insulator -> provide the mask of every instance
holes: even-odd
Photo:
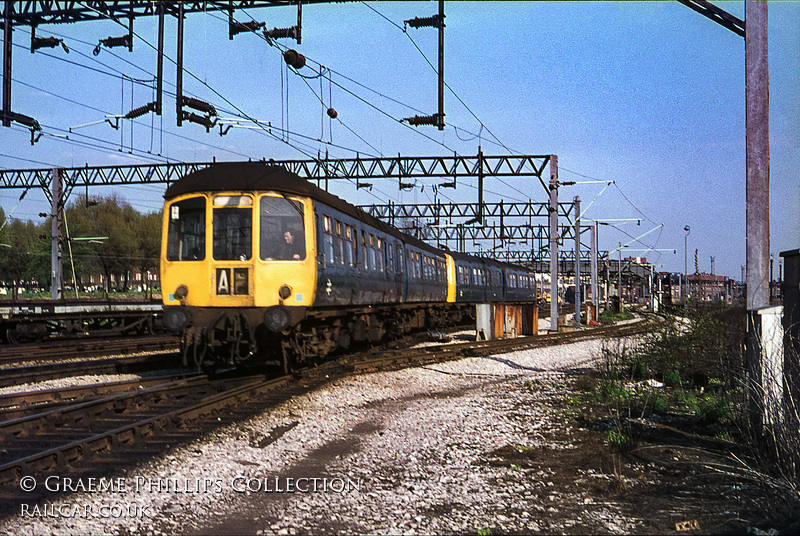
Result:
[[[50,48],[54,48],[60,44],[64,40],[53,37],[48,37],[44,38],[34,37],[32,40],[32,50],[34,50],[45,47]]]
[[[124,117],[126,119],[133,119],[141,116],[155,109],[155,103],[147,103],[149,104],[134,109],[127,113]]]
[[[216,122],[207,117],[196,115],[198,114],[190,114],[184,113],[183,118],[188,121],[194,123],[199,124],[203,126],[208,130],[215,126]]]
[[[109,48],[120,46],[128,47],[130,43],[130,35],[126,35],[119,37],[109,37],[100,41],[101,44]]]
[[[271,30],[265,30],[264,34],[268,39],[279,38],[292,38],[297,39],[298,30],[297,26],[286,28],[274,28]]]
[[[413,28],[430,27],[434,27],[439,28],[440,24],[440,19],[438,15],[433,15],[435,16],[421,18],[417,17],[413,19],[404,21],[407,25]]]
[[[306,60],[305,56],[293,49],[289,49],[284,52],[283,55],[285,62],[290,65],[296,69],[299,69],[306,65]]]
[[[416,116],[409,118],[405,118],[404,121],[408,121],[409,125],[415,126],[426,125],[438,125],[438,115],[433,115],[431,116]]]
[[[41,130],[41,127],[37,120],[31,117],[22,114],[11,112],[7,112],[4,116],[13,121],[17,122],[29,128],[33,131],[37,131]],[[0,117],[2,117],[2,111],[0,111]]]
[[[327,115],[332,119],[336,119],[338,116],[338,112],[333,108],[329,108],[327,111]]]
[[[212,104],[196,99],[188,97],[183,97],[182,101],[184,105],[207,113],[216,116],[217,112]]]
[[[231,36],[240,33],[250,31],[255,31],[263,27],[266,23],[261,23],[254,21],[249,22],[229,22],[229,31]]]

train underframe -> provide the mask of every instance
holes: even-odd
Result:
[[[361,346],[391,340],[422,330],[443,329],[459,325],[474,317],[474,306],[453,303],[437,304],[410,304],[346,308],[291,309],[287,308],[204,308],[191,311],[192,325],[182,331],[181,346],[184,366],[200,370],[261,364],[281,366],[285,373],[318,363],[330,356]],[[278,320],[270,319],[269,314],[287,316]]]
[[[98,336],[128,336],[154,333],[160,329],[160,312],[146,310],[138,311],[133,310],[117,312],[109,311],[74,313],[56,313],[20,316],[13,316],[9,319],[0,321],[0,344],[16,344],[42,341],[47,339]]]

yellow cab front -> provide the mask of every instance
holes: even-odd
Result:
[[[186,194],[171,200],[165,209],[162,242],[162,285],[163,303],[167,306],[182,305],[188,307],[268,307],[279,305],[286,307],[307,307],[312,305],[316,281],[316,252],[313,223],[313,207],[310,199],[282,195],[277,193],[223,192],[210,194]]]

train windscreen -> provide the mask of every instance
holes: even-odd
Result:
[[[260,201],[260,259],[265,260],[301,260],[306,258],[304,221],[302,204],[298,201],[283,197],[263,196]]]
[[[215,260],[231,260],[246,261],[252,257],[252,198],[248,196],[216,196],[213,203],[213,256]]]

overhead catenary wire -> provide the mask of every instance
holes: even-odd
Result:
[[[399,29],[405,34],[435,73],[438,74],[438,68],[433,64],[407,31],[405,27],[400,26],[381,13],[376,9],[362,0],[362,4],[366,6],[394,26]],[[498,138],[491,131],[478,117],[456,92],[452,88],[445,80],[444,85],[481,126],[481,130],[485,129],[496,141],[501,146],[510,152],[514,152],[509,148]]]
[[[199,80],[199,78],[191,73],[191,72],[185,69],[186,72],[202,83],[208,88],[210,89],[219,95],[224,99],[225,98],[220,94],[211,88],[208,84],[203,81]],[[360,136],[347,125],[343,123],[341,124],[359,138],[362,142],[366,142],[363,137]],[[357,97],[357,98],[361,98],[360,97],[354,94],[336,82],[333,82],[330,76],[328,78],[331,84],[331,86],[335,83],[344,90]],[[140,80],[134,79],[134,78],[127,75],[122,74],[126,79],[130,79],[139,83],[143,83],[145,82]],[[147,44],[152,48],[154,49],[156,48],[145,39],[140,36],[137,35],[137,37]],[[106,72],[100,71],[98,69],[98,71],[108,75],[112,75],[114,74]],[[434,138],[429,138],[433,141],[438,143],[442,145],[444,145],[444,144],[433,139]],[[144,72],[148,72],[149,75],[148,71],[137,66],[137,68],[141,69]],[[63,58],[59,58],[55,56],[50,56],[55,58],[61,60],[63,60]],[[347,79],[348,77],[345,76],[340,73],[338,74],[340,75]],[[286,138],[286,134],[281,135],[284,139]],[[171,58],[167,58],[174,63],[175,63]],[[241,109],[237,108],[236,109],[241,113]],[[356,151],[352,149],[348,149],[354,152],[356,152]],[[93,69],[94,68],[83,66],[87,68]],[[359,84],[363,87],[367,87],[362,84]],[[214,148],[220,149],[218,146]],[[83,65],[81,64],[75,63],[78,65]],[[136,65],[130,62],[128,62],[134,65]],[[151,88],[152,90],[152,86],[148,86]],[[370,103],[366,103],[370,105],[372,104]],[[246,113],[245,115],[244,113],[245,117],[247,117]],[[323,73],[319,73],[321,74],[317,76],[319,76]],[[209,145],[211,147],[215,147],[213,146]],[[95,60],[93,59],[93,61],[97,61]],[[389,100],[393,100],[395,99],[391,99]],[[394,102],[398,102],[400,101],[396,101]],[[229,102],[231,101],[226,101]],[[374,151],[374,146],[373,149]],[[309,156],[311,155],[306,155]]]
[[[96,107],[63,96],[14,78],[14,82],[82,107],[101,113],[108,116],[114,116],[114,114],[106,110],[102,110]],[[143,84],[143,80],[132,78],[124,74],[118,75],[111,72],[104,71],[97,69],[75,62],[66,60],[57,56],[43,53],[43,55],[94,71],[105,75],[124,80],[128,80],[134,83]],[[226,148],[210,144],[177,134],[173,132],[167,131],[167,135],[202,144],[219,151],[228,152],[246,158],[250,156],[242,153],[238,153]],[[89,137],[91,139],[96,139],[73,131],[72,135]],[[130,123],[146,126],[132,118]],[[153,157],[154,162],[159,158]],[[151,85],[145,87],[152,89]],[[151,151],[148,155],[153,156]]]
[[[331,80],[330,83],[329,88],[332,88],[333,84],[336,83],[337,87],[341,87],[338,82],[334,82],[332,79],[331,73],[336,71],[329,71],[327,75],[327,79]],[[506,182],[501,180],[500,182],[506,186],[510,188],[523,195],[526,195],[518,189]],[[344,127],[349,129],[353,135],[359,137],[362,142],[366,142],[366,140],[365,140],[359,136],[356,132],[351,129],[350,129],[343,123],[341,123]],[[443,142],[432,138],[431,139],[439,145],[446,147],[448,146]],[[481,131],[480,129],[479,135],[483,132],[484,128],[488,133],[488,129],[485,129],[485,125],[481,122],[479,120]],[[213,145],[207,144],[208,146],[216,149],[222,151],[226,150],[226,149],[218,147],[214,147]],[[283,133],[283,137],[287,136],[289,132],[289,128],[285,128]],[[352,150],[353,152],[357,152],[355,150],[340,146],[339,148],[343,150]],[[321,78],[325,78],[324,73],[320,72],[317,76]],[[313,159],[313,155],[310,155],[299,149],[297,150],[299,150],[308,156],[312,157]],[[189,138],[183,138],[185,139],[193,141],[193,142],[198,140],[195,139]],[[491,193],[498,195],[506,195],[504,194],[500,194],[496,192],[494,192],[488,191]],[[298,140],[296,139],[291,140],[296,144],[298,144]],[[307,145],[303,145],[310,151],[311,147]],[[146,40],[141,38],[141,36],[138,37],[144,42],[148,42]],[[340,78],[340,74],[338,72],[337,75],[337,79]],[[315,138],[310,137],[310,136],[306,139],[311,140]],[[367,87],[362,84],[358,83],[361,87]],[[156,48],[154,47],[148,43],[146,43],[150,46],[154,49]],[[205,86],[210,88],[209,84],[204,84],[207,85]],[[345,90],[349,90],[349,88],[342,88]],[[261,128],[263,129],[263,122],[260,127]],[[493,140],[486,140],[492,143],[495,143],[491,141]],[[512,149],[505,148],[511,152],[512,152],[511,150]],[[126,79],[131,79],[131,77],[126,77]],[[519,153],[519,151],[512,151],[516,153]],[[367,88],[371,91],[375,91],[374,90]],[[391,115],[387,114],[388,117],[391,117]],[[200,79],[195,76],[195,78],[199,80]],[[467,131],[463,129],[462,129],[465,133]],[[296,135],[292,132],[292,136]],[[371,150],[375,150],[374,146]],[[638,212],[640,213],[642,212],[637,209]],[[146,86],[149,87],[152,89],[152,86]],[[381,94],[382,93],[376,92],[377,94]],[[634,207],[635,208],[637,207],[631,203]],[[399,101],[394,101],[399,103],[401,102]],[[153,120],[152,116],[151,118],[151,122]],[[168,159],[170,159],[167,157],[163,157]],[[246,114],[244,117],[247,118]],[[244,156],[249,156],[247,155],[241,155]],[[449,89],[452,91],[451,87]],[[175,135],[173,134],[169,133],[171,134],[169,135]],[[313,140],[316,141],[320,141],[318,140]],[[54,57],[56,56],[52,56],[50,57]],[[329,133],[330,135],[330,131],[329,129]],[[505,145],[501,146],[505,147]],[[626,198],[627,200],[627,196],[625,196]],[[322,137],[321,135],[320,140]],[[629,198],[628,201],[630,202]],[[370,9],[372,9],[371,6]],[[172,61],[171,58],[170,61]],[[187,72],[189,72],[188,69]],[[413,127],[412,130],[414,130]],[[494,136],[493,133],[492,136]],[[144,157],[144,155],[141,156]],[[105,73],[108,74],[110,73]],[[392,100],[394,99],[389,99]],[[394,119],[396,118],[391,118]],[[90,139],[92,138],[87,138]],[[204,142],[199,142],[202,143]],[[132,148],[133,150],[133,145]]]
[[[331,78],[329,78],[330,82],[344,91],[373,109],[396,122],[400,122],[401,120],[393,116],[384,110],[351,91]],[[447,145],[405,123],[400,123],[416,134],[425,138],[452,151]],[[253,31],[253,33],[258,36],[268,44],[277,48],[282,51],[288,50],[288,47],[285,47],[273,41],[267,41],[264,36],[257,32]],[[306,66],[314,70],[308,63],[313,62],[321,68],[325,66],[306,56]],[[330,69],[331,72],[336,72],[338,76],[341,74]],[[316,70],[319,76],[321,70]],[[297,74],[297,69],[293,71]]]

